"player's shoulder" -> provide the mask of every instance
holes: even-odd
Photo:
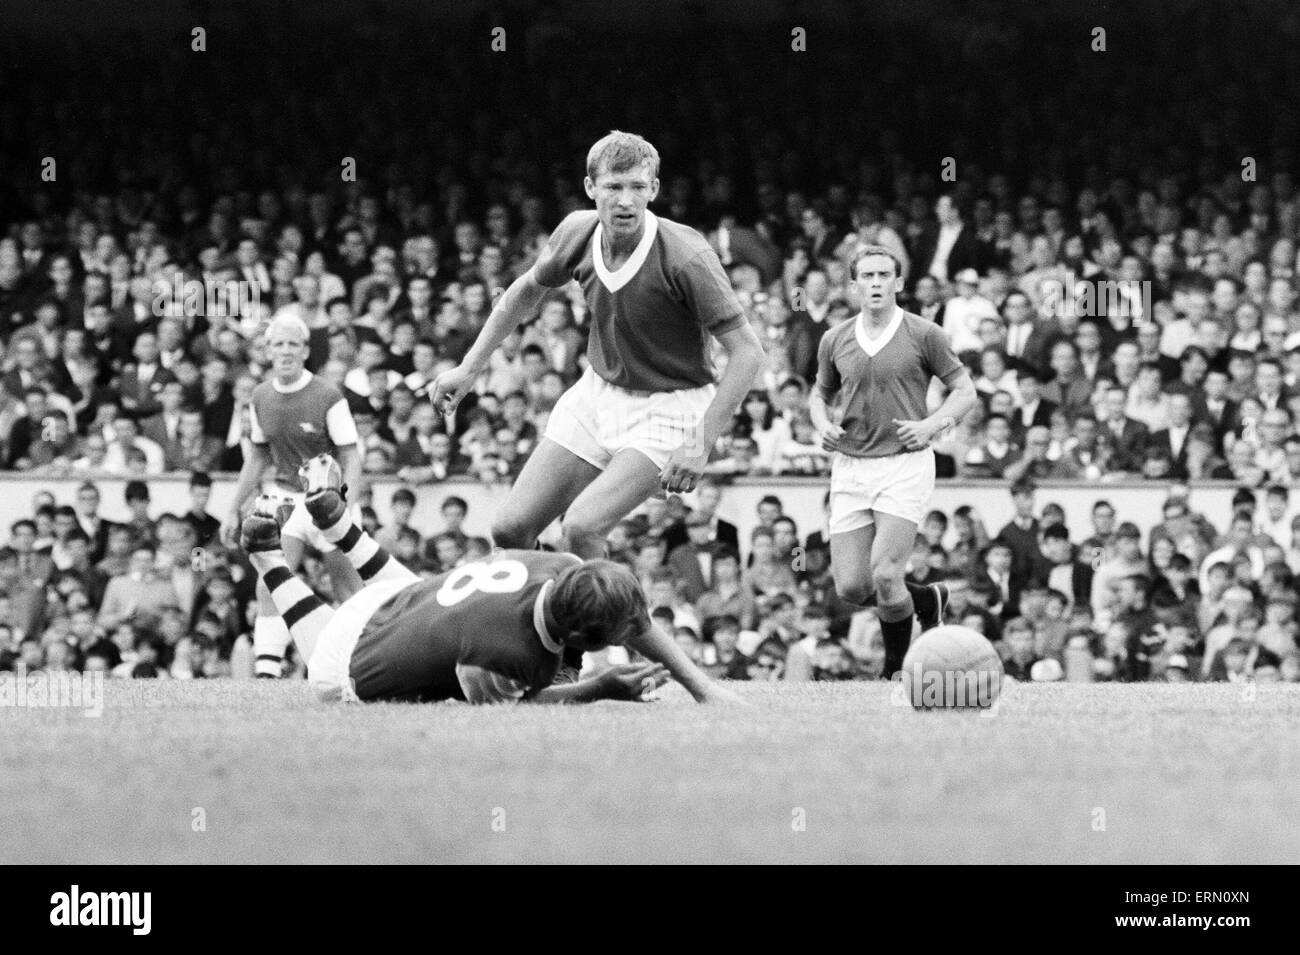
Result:
[[[705,237],[697,230],[692,227],[661,216],[657,216],[657,239],[664,251],[666,263],[672,266],[685,264],[703,253],[712,252],[712,248]]]
[[[314,396],[318,396],[331,406],[339,400],[343,400],[344,396],[337,386],[328,380],[318,375],[313,374],[306,387]]]
[[[596,210],[577,210],[566,216],[552,231],[545,249],[535,265],[532,274],[536,281],[545,286],[558,288],[574,277],[573,270],[590,254],[589,249],[598,221]]]
[[[928,337],[936,335],[944,338],[944,332],[938,324],[917,314],[904,310],[902,324],[910,336],[919,341],[923,341]]]
[[[598,223],[598,215],[595,209],[584,209],[571,212],[557,225],[552,235],[552,242],[575,241],[581,241],[587,239],[593,234]]]
[[[846,340],[854,336],[855,332],[854,326],[857,320],[855,316],[830,328],[823,334],[822,340],[827,348],[836,348]]]

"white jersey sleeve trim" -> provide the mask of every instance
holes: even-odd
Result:
[[[330,439],[337,448],[358,444],[358,436],[354,420],[345,399],[341,398],[327,411],[327,428]]]

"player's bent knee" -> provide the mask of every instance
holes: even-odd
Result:
[[[872,588],[863,582],[836,584],[836,591],[838,596],[847,603],[860,606],[866,604],[874,594]]]
[[[883,562],[872,569],[872,579],[879,600],[883,603],[892,602],[905,593],[903,565],[892,562]]]
[[[567,515],[562,522],[562,531],[565,539],[572,539],[589,540],[593,538],[603,538],[604,534],[601,528],[597,527],[590,521],[579,515]]]
[[[580,517],[566,517],[562,524],[564,549],[585,559],[589,559],[605,556],[607,529],[596,525]]]
[[[526,527],[521,522],[507,518],[499,518],[493,524],[491,530],[492,541],[496,547],[506,549],[528,549],[534,546],[536,535],[530,528]]]

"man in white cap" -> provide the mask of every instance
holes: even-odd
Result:
[[[1001,322],[996,306],[978,292],[979,276],[974,268],[966,268],[956,274],[956,294],[946,302],[943,313],[942,326],[954,351],[960,355],[969,351],[979,352],[984,346],[978,333],[981,321],[988,318]]]

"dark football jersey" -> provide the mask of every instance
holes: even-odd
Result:
[[[896,420],[921,420],[928,416],[926,400],[932,376],[950,385],[964,368],[941,329],[934,323],[898,308],[892,321],[874,342],[866,337],[860,315],[826,332],[819,344],[817,386],[823,399],[829,404],[843,391],[843,406],[841,451],[853,457],[883,457],[902,453],[907,449],[897,434]]]
[[[542,286],[561,287],[573,278],[581,284],[589,311],[591,327],[587,353],[592,369],[607,382],[631,390],[659,392],[692,389],[713,383],[714,373],[709,357],[709,336],[719,336],[744,324],[744,313],[718,258],[703,236],[690,227],[656,216],[647,210],[642,241],[625,264],[613,273],[607,269],[601,249],[601,227],[595,210],[571,213],[557,227],[549,239],[550,258],[538,263],[533,275]]]
[[[506,549],[485,560],[469,563],[429,580],[411,584],[379,607],[364,626],[351,658],[350,673],[358,697],[364,701],[389,700],[419,702],[452,699],[487,702],[525,699],[550,684],[558,669],[564,647],[545,629],[539,597],[561,572],[580,560],[572,554]]]
[[[306,383],[290,391],[281,391],[271,379],[259,383],[251,395],[252,415],[252,442],[269,447],[277,483],[286,489],[299,490],[298,468],[306,461],[320,454],[336,454],[338,447],[357,444],[355,425],[345,399],[338,389],[328,381],[315,375],[305,375]]]

